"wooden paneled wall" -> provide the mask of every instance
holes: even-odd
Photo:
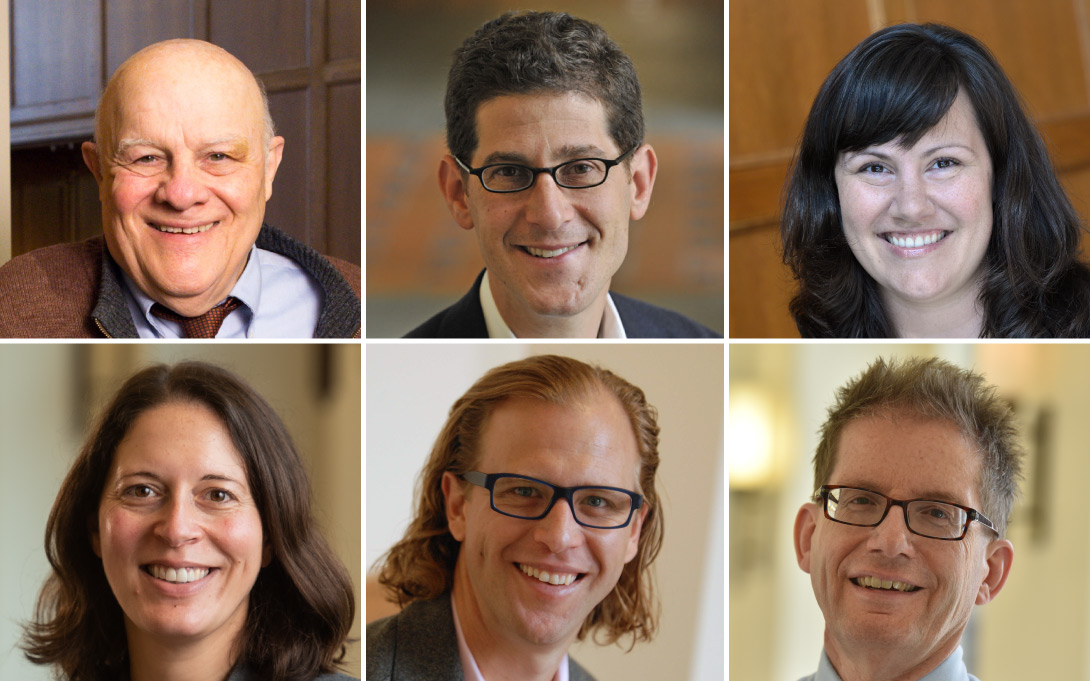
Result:
[[[1090,0],[958,0],[731,0],[729,19],[729,225],[730,281],[729,319],[730,337],[793,337],[798,335],[786,308],[795,287],[789,270],[780,262],[779,215],[782,187],[811,103],[826,75],[847,52],[872,31],[899,22],[940,22],[972,34],[988,46],[1024,98],[1030,114],[1046,137],[1065,186],[1084,220],[1090,217]]]

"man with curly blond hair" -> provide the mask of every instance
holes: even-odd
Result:
[[[633,643],[653,637],[658,612],[648,569],[661,547],[663,520],[654,480],[659,461],[657,415],[641,390],[608,371],[565,357],[549,355],[512,362],[489,371],[454,404],[419,480],[417,512],[403,539],[380,560],[379,581],[404,611],[367,627],[367,678],[371,681],[461,680],[594,681],[590,675],[566,655],[572,643],[590,634],[599,642],[612,643],[630,635]]]

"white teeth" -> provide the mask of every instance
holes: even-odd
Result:
[[[192,234],[204,232],[211,228],[216,223],[215,222],[191,228],[178,228],[149,223],[151,226],[160,231],[175,234]]]
[[[525,250],[536,257],[545,258],[552,258],[572,250],[578,247],[578,245],[554,250],[547,250],[525,246]]]
[[[912,236],[902,237],[891,234],[884,235],[886,240],[892,244],[902,248],[917,248],[935,243],[941,240],[950,233],[946,231],[936,231],[931,233]]]
[[[899,581],[885,580],[872,576],[859,577],[854,580],[858,585],[874,589],[895,590],[905,592],[915,591],[919,588]]]
[[[525,574],[546,583],[553,585],[562,585],[567,586],[574,582],[577,576],[576,574],[564,574],[558,573],[552,574],[546,571],[536,569],[522,564],[518,564],[521,571]]]
[[[210,569],[186,568],[175,569],[156,565],[148,565],[148,572],[154,577],[161,580],[173,583],[188,583],[201,579],[209,574]]]

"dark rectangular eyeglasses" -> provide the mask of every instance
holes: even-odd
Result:
[[[621,488],[602,486],[586,486],[564,487],[529,477],[507,473],[487,474],[471,470],[459,476],[466,481],[489,490],[492,509],[501,514],[512,517],[531,520],[543,518],[548,515],[558,499],[566,500],[577,523],[583,526],[598,529],[617,529],[627,526],[630,522],[633,512],[641,507],[643,498],[640,494]]]
[[[913,500],[898,500],[870,490],[836,485],[821,486],[818,495],[823,501],[825,517],[835,522],[862,527],[876,527],[883,521],[892,506],[901,506],[906,526],[912,533],[926,537],[943,540],[961,540],[966,535],[970,523],[976,521],[999,534],[991,521],[978,511],[969,507],[942,501],[921,499]]]
[[[471,168],[458,158],[453,158],[466,173],[477,176],[486,190],[495,193],[511,193],[526,190],[533,186],[539,174],[546,173],[550,174],[557,185],[564,188],[581,189],[591,188],[602,184],[606,181],[610,169],[621,163],[643,143],[639,143],[615,159],[587,158],[576,159],[551,167],[536,168],[520,164],[507,163],[491,164],[477,168]]]

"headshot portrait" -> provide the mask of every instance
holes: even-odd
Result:
[[[838,42],[862,27],[863,35],[833,59],[818,58],[827,70],[815,84],[806,115],[791,134],[791,146],[777,151],[776,167],[784,168],[781,199],[766,222],[756,214],[768,206],[743,205],[731,234],[738,264],[739,307],[730,314],[738,321],[738,336],[789,335],[829,338],[1063,338],[1090,336],[1090,272],[1081,255],[1087,183],[1065,139],[1083,134],[1077,109],[1086,99],[1086,80],[1068,77],[1069,48],[1084,50],[1077,30],[1087,21],[1072,8],[1032,14],[1012,6],[1000,8],[989,20],[964,6],[924,12],[861,12],[837,34]],[[732,158],[732,188],[736,168],[740,193],[762,172],[771,183],[773,165],[754,154]],[[761,327],[782,314],[777,288],[788,291],[787,307],[796,329]],[[742,2],[738,12],[759,27],[768,19]],[[812,11],[807,21],[829,21],[830,5]],[[743,104],[739,124],[755,114],[755,107]],[[802,98],[803,84],[795,82],[795,91],[780,97]],[[751,70],[742,80],[759,77]]]
[[[96,11],[90,18],[96,29],[88,32],[85,22],[55,22],[46,8],[24,3],[12,7],[10,42],[12,61],[12,259],[0,268],[0,296],[10,303],[0,315],[1,337],[178,338],[357,338],[362,330],[360,256],[360,7],[341,2],[316,5],[273,1],[241,18],[239,6],[216,3],[199,12],[184,2],[159,15],[133,8]]]
[[[404,174],[372,173],[368,193],[369,325],[371,337],[448,338],[700,338],[721,336],[721,188],[715,156],[722,138],[721,77],[722,36],[714,19],[718,11],[696,1],[624,15],[614,3],[589,3],[578,7],[503,12],[494,7],[438,11],[422,22],[420,12],[400,13],[386,6],[369,12],[369,95],[368,148],[376,147],[373,163],[398,163]],[[432,22],[442,25],[443,40],[423,49],[415,40],[409,57],[404,34],[428,36]],[[407,102],[422,101],[429,92],[428,115],[404,112]],[[682,54],[666,32],[691,47]],[[407,101],[400,97],[409,86],[418,91]],[[438,83],[433,75],[441,67],[446,75]]]
[[[360,348],[352,346],[264,346],[252,349],[207,346],[193,353],[180,346],[6,346],[0,354],[6,376],[25,378],[5,398],[5,455],[0,462],[5,505],[0,673],[6,678],[86,680],[203,679],[242,681],[253,679],[348,679],[361,677],[359,640],[360,550]]]
[[[1057,560],[1078,573],[1089,567],[1081,557],[1069,560],[1068,532],[1080,536],[1090,524],[1090,514],[1080,507],[1077,478],[1085,474],[1084,371],[1090,367],[1090,356],[1081,345],[748,345],[732,348],[729,403],[730,557],[730,676],[739,678],[829,681],[886,678],[925,681],[952,679],[1006,681],[1037,675],[1063,674],[1086,658],[1079,642],[1089,601],[1063,596],[1064,586],[1050,583]],[[1049,628],[1026,626],[1040,617],[1052,622]]]
[[[499,678],[607,680],[649,676],[688,679],[722,678],[722,425],[722,347],[696,346],[684,356],[647,345],[615,349],[608,356],[591,346],[380,346],[369,360],[368,386],[367,541],[367,677],[371,679]],[[424,370],[408,380],[393,368],[408,363]],[[688,580],[665,578],[685,569]]]

